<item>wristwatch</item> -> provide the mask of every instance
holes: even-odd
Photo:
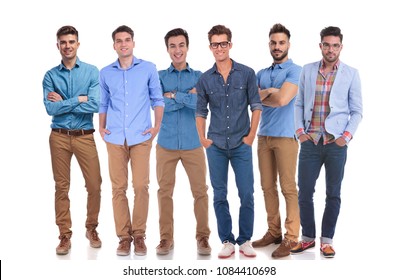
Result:
[[[175,89],[174,91],[171,92],[171,98],[174,99],[175,99],[176,93]]]

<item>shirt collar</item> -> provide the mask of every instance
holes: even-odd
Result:
[[[277,68],[282,69],[290,67],[290,66],[293,62],[292,59],[288,59],[288,60],[282,63],[278,64],[276,63],[272,63],[272,66],[270,66],[274,69]]]
[[[73,68],[75,67],[79,68],[81,63],[80,59],[77,57],[75,64]],[[63,63],[61,59],[61,62],[59,66],[59,70],[66,69],[67,69]]]
[[[169,73],[173,73],[171,72],[175,71],[179,72],[180,71],[176,69],[172,63],[171,63],[169,68],[167,69]],[[187,70],[185,71],[191,72],[192,70],[189,65],[190,64],[186,63],[186,68],[181,71]]]
[[[232,59],[231,58],[232,63],[231,70],[231,72],[238,70],[241,70],[241,68],[239,64],[237,63]],[[217,66],[215,62],[213,66],[210,70],[211,70],[211,73],[218,73],[217,68]]]
[[[340,60],[338,59],[333,66],[333,69],[334,71],[338,69],[340,65]],[[325,62],[323,58],[320,62],[319,70],[320,69],[324,69],[325,67]]]
[[[126,70],[130,69],[136,65],[142,62],[142,60],[137,58],[134,55],[133,58],[133,63],[126,69],[122,69],[119,62],[119,59],[118,59],[111,65],[112,67],[124,70]]]

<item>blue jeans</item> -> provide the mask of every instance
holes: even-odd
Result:
[[[332,243],[336,225],[340,209],[341,200],[340,196],[342,183],[347,155],[347,146],[341,147],[334,143],[323,145],[323,140],[321,139],[316,146],[312,141],[308,140],[302,143],[299,156],[298,171],[298,177],[300,217],[302,229],[303,241],[315,240],[316,232],[313,197],[315,190],[316,181],[319,176],[321,168],[324,164],[325,169],[326,183],[326,196],[325,207],[322,220],[321,243]]]
[[[254,199],[253,195],[254,191],[254,182],[252,156],[252,147],[242,143],[238,148],[224,150],[212,145],[206,149],[211,183],[213,188],[214,196],[213,204],[217,220],[217,224],[219,237],[222,242],[227,241],[240,245],[251,239],[253,233],[254,213]],[[239,224],[239,235],[236,241],[232,229],[232,221],[229,209],[229,204],[227,199],[228,187],[228,175],[229,161],[235,174],[235,179],[238,190],[238,194],[240,199]]]

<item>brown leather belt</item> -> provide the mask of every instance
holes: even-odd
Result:
[[[68,135],[69,136],[80,136],[84,135],[93,134],[95,131],[95,129],[83,130],[84,129],[78,130],[70,130],[59,128],[53,128],[52,131]]]

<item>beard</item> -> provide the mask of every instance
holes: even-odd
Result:
[[[278,62],[283,60],[288,54],[288,51],[284,51],[286,52],[281,52],[283,53],[279,56],[275,55],[272,51],[271,53],[272,58],[273,57],[274,62]]]
[[[329,63],[333,63],[337,61],[339,57],[339,55],[330,56],[327,54],[322,54],[324,60]]]

